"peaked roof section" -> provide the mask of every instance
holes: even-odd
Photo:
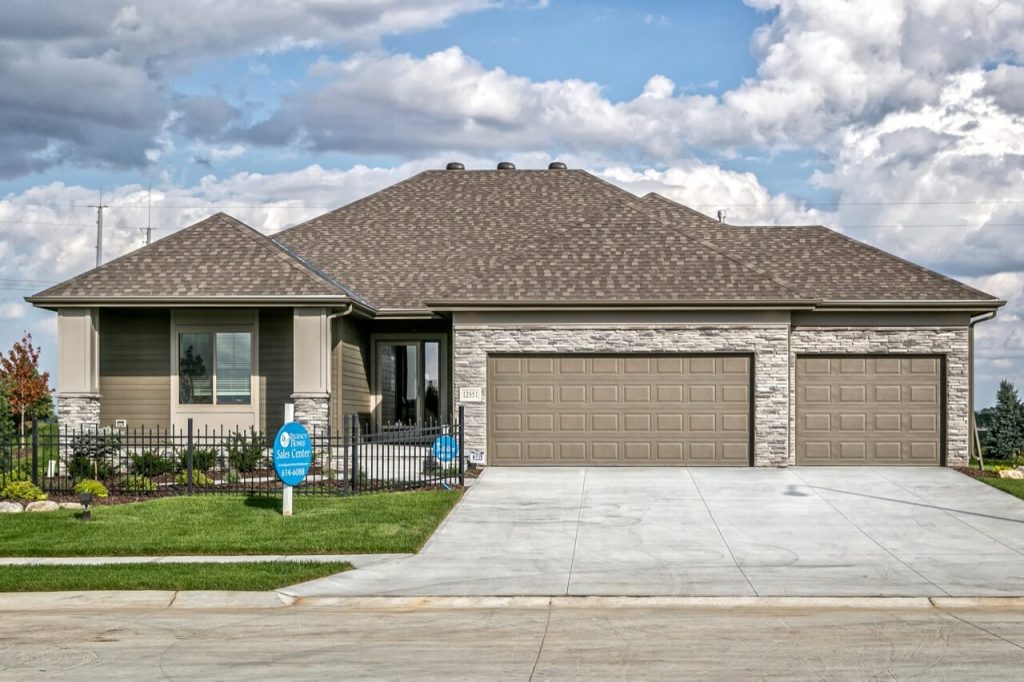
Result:
[[[377,308],[421,308],[457,283],[498,266],[570,226],[634,196],[581,170],[517,170],[513,171],[426,171],[346,206],[278,234],[276,240],[308,258],[316,267],[360,293]]]
[[[995,297],[823,226],[736,226],[724,224],[652,192],[640,199],[640,205],[666,223],[680,225],[697,238],[725,249],[745,263],[769,271],[780,281],[810,297],[826,301],[998,301]]]
[[[686,230],[666,225],[637,207],[633,201],[616,201],[582,221],[556,230],[545,240],[528,244],[511,257],[445,292],[439,299],[440,303],[499,302],[582,303],[726,304],[730,302],[785,303],[789,304],[803,302],[805,297],[766,274],[741,262],[727,252],[690,235]]]
[[[319,273],[271,239],[224,213],[217,213],[209,218],[31,297],[30,302],[44,305],[50,302],[137,300],[185,303],[205,298],[229,301],[233,299],[276,299],[313,298],[343,301],[357,298],[327,276]]]

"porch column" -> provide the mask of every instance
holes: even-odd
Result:
[[[329,421],[330,388],[329,375],[330,367],[331,335],[327,308],[319,307],[300,308],[296,306],[293,310],[293,389],[292,398],[295,408],[295,420],[311,429],[322,430],[327,428]]]
[[[99,316],[97,308],[66,308],[58,310],[57,397],[57,414],[62,425],[74,429],[98,427],[100,419],[99,366]]]

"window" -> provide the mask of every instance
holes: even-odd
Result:
[[[446,418],[447,382],[443,380],[443,347],[440,341],[431,340],[401,341],[378,342],[378,381],[380,399],[379,422],[382,426],[424,423],[439,423]]]
[[[252,335],[248,332],[196,332],[179,334],[179,403],[195,405],[247,405],[251,403]]]

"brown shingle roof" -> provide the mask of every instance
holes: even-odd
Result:
[[[992,296],[947,277],[822,226],[741,226],[725,225],[653,192],[643,197],[639,204],[665,222],[682,225],[697,238],[720,246],[750,265],[764,269],[807,296],[824,300],[934,301],[995,300]]]
[[[423,302],[436,297],[469,274],[482,273],[510,259],[532,244],[541,243],[555,232],[595,214],[626,197],[632,196],[588,173],[575,170],[541,171],[522,170],[518,171],[428,171],[279,234],[275,238],[363,296],[374,306],[392,308],[423,307]]]
[[[580,170],[521,171],[427,171],[269,238],[222,213],[28,299],[39,304],[64,300],[209,297],[337,297],[377,308],[425,308],[427,303],[536,301],[550,303],[597,302],[738,302],[842,300],[905,301],[996,301],[987,294],[822,227],[738,227],[723,224],[654,193],[640,198]]]
[[[511,300],[545,302],[647,302],[654,303],[754,301],[799,302],[804,296],[734,258],[726,251],[695,238],[685,230],[666,225],[627,201],[616,201],[580,222],[554,230],[547,239],[525,245],[509,258],[442,293],[438,300],[448,302],[494,302]]]
[[[344,299],[347,293],[340,286],[313,270],[272,240],[226,214],[219,213],[189,227],[33,296],[30,301],[40,302],[52,299],[103,299],[108,297],[183,300],[199,297],[291,297],[322,296]]]

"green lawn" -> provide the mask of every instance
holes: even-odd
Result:
[[[1024,480],[993,478],[986,478],[977,479],[991,486],[1024,500]]]
[[[388,553],[417,551],[461,496],[459,491],[419,491],[402,493],[369,494],[350,498],[297,496],[294,503],[295,515],[287,519],[280,514],[280,499],[236,496],[202,496],[165,498],[140,503],[93,507],[93,522],[79,522],[76,511],[0,515],[0,556],[90,556],[260,554]]]
[[[274,589],[322,577],[351,569],[351,564],[331,562],[276,563],[263,562],[257,563],[199,564],[139,564],[92,566],[6,566],[0,569],[0,592],[87,590],[230,590],[261,591]]]

